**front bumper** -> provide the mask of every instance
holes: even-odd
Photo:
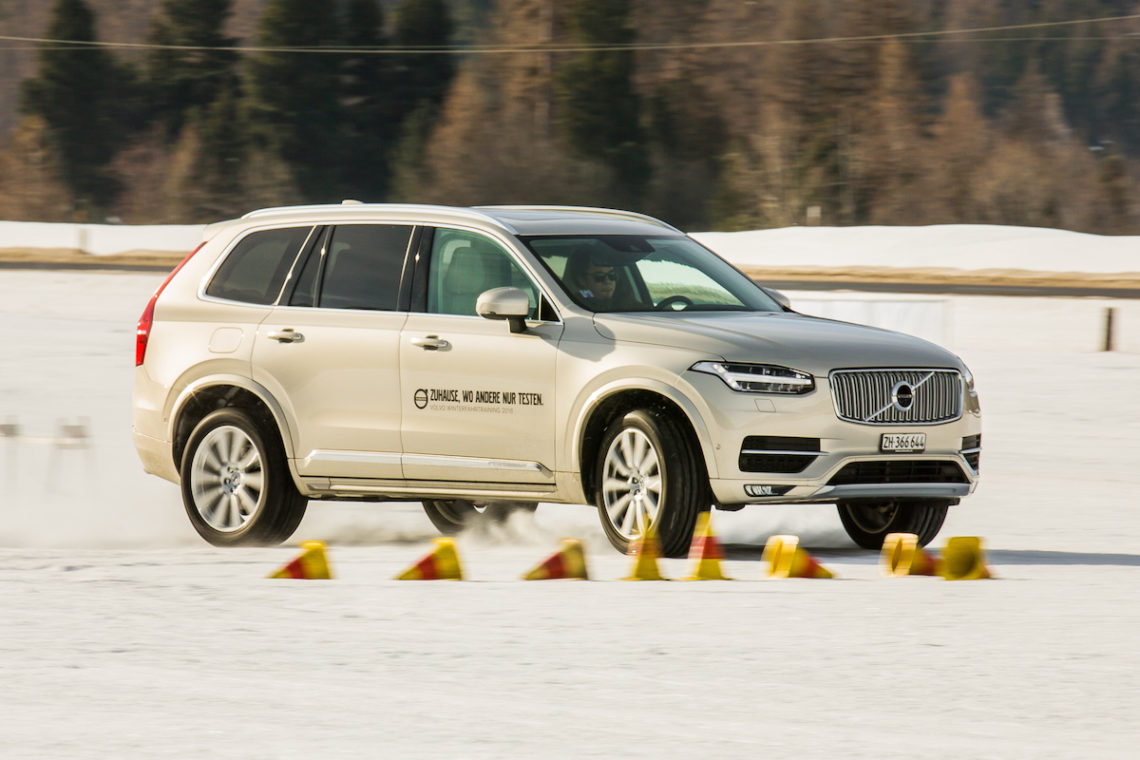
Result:
[[[706,416],[717,470],[709,475],[715,502],[728,507],[748,504],[823,503],[854,499],[959,499],[975,491],[979,475],[976,466],[980,452],[981,416],[976,397],[968,398],[961,418],[937,424],[868,424],[845,421],[837,417],[827,377],[817,377],[817,390],[801,397],[742,393],[729,389],[719,378],[690,372],[685,377],[708,404]],[[814,455],[803,459],[811,462],[797,472],[774,472],[752,466],[742,470],[745,440],[755,436],[819,440]],[[921,453],[891,453],[879,451],[883,433],[925,433],[926,447]]]

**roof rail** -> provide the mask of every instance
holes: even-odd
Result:
[[[473,219],[478,219],[484,222],[490,222],[500,227],[504,226],[502,222],[475,208],[429,204],[365,203],[349,200],[336,204],[318,204],[272,207],[254,210],[246,213],[240,218],[247,219],[275,216],[301,215],[317,212],[331,214],[356,215],[370,210],[400,212],[444,212],[455,217]]]
[[[611,216],[635,221],[639,221],[679,232],[677,228],[661,220],[651,216],[635,212],[606,208],[594,207],[551,205],[493,205],[489,206],[475,206],[474,209],[502,210],[539,211],[560,211],[586,213]]]

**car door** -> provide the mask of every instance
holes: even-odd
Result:
[[[401,479],[400,447],[399,340],[407,314],[399,308],[404,265],[415,235],[414,226],[394,224],[350,224],[327,228],[313,244],[278,305],[260,325],[253,352],[253,376],[281,402],[291,425],[298,474],[309,477]]]
[[[403,418],[404,473],[406,478],[456,482],[553,484],[555,461],[555,366],[562,325],[539,287],[505,244],[473,231],[437,227],[423,247],[428,259],[417,270],[417,291],[421,307],[410,312],[400,339],[401,402]],[[477,317],[474,307],[481,292],[501,286],[519,287],[530,294],[532,309],[525,332],[512,333],[506,322]]]

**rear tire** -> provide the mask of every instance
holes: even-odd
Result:
[[[711,501],[703,464],[682,423],[667,413],[653,409],[636,409],[612,422],[601,440],[595,474],[595,499],[603,528],[612,545],[622,553],[628,553],[634,543],[651,524],[656,530],[664,557],[683,557],[689,549],[698,512],[709,509]]]
[[[891,533],[911,533],[917,535],[919,546],[925,546],[934,539],[942,527],[950,502],[942,500],[889,500],[880,502],[864,501],[842,502],[837,505],[840,518],[844,528],[853,541],[862,548],[876,551],[881,549],[886,536]]]
[[[474,501],[462,499],[451,500],[423,500],[422,505],[427,516],[434,526],[444,535],[455,535],[466,529],[481,525],[500,524],[505,523],[512,513],[522,511],[532,513],[537,509],[537,502]]]
[[[276,432],[264,430],[247,412],[234,408],[225,408],[210,413],[199,422],[189,438],[180,469],[182,495],[186,512],[195,530],[209,543],[220,546],[277,545],[293,534],[305,513],[308,501],[297,489],[290,475],[283,446]]]

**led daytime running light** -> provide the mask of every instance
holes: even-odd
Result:
[[[780,366],[707,361],[697,363],[691,368],[695,371],[718,375],[731,389],[742,392],[787,394],[796,395],[812,392],[815,386],[814,379],[810,374],[797,370]]]

